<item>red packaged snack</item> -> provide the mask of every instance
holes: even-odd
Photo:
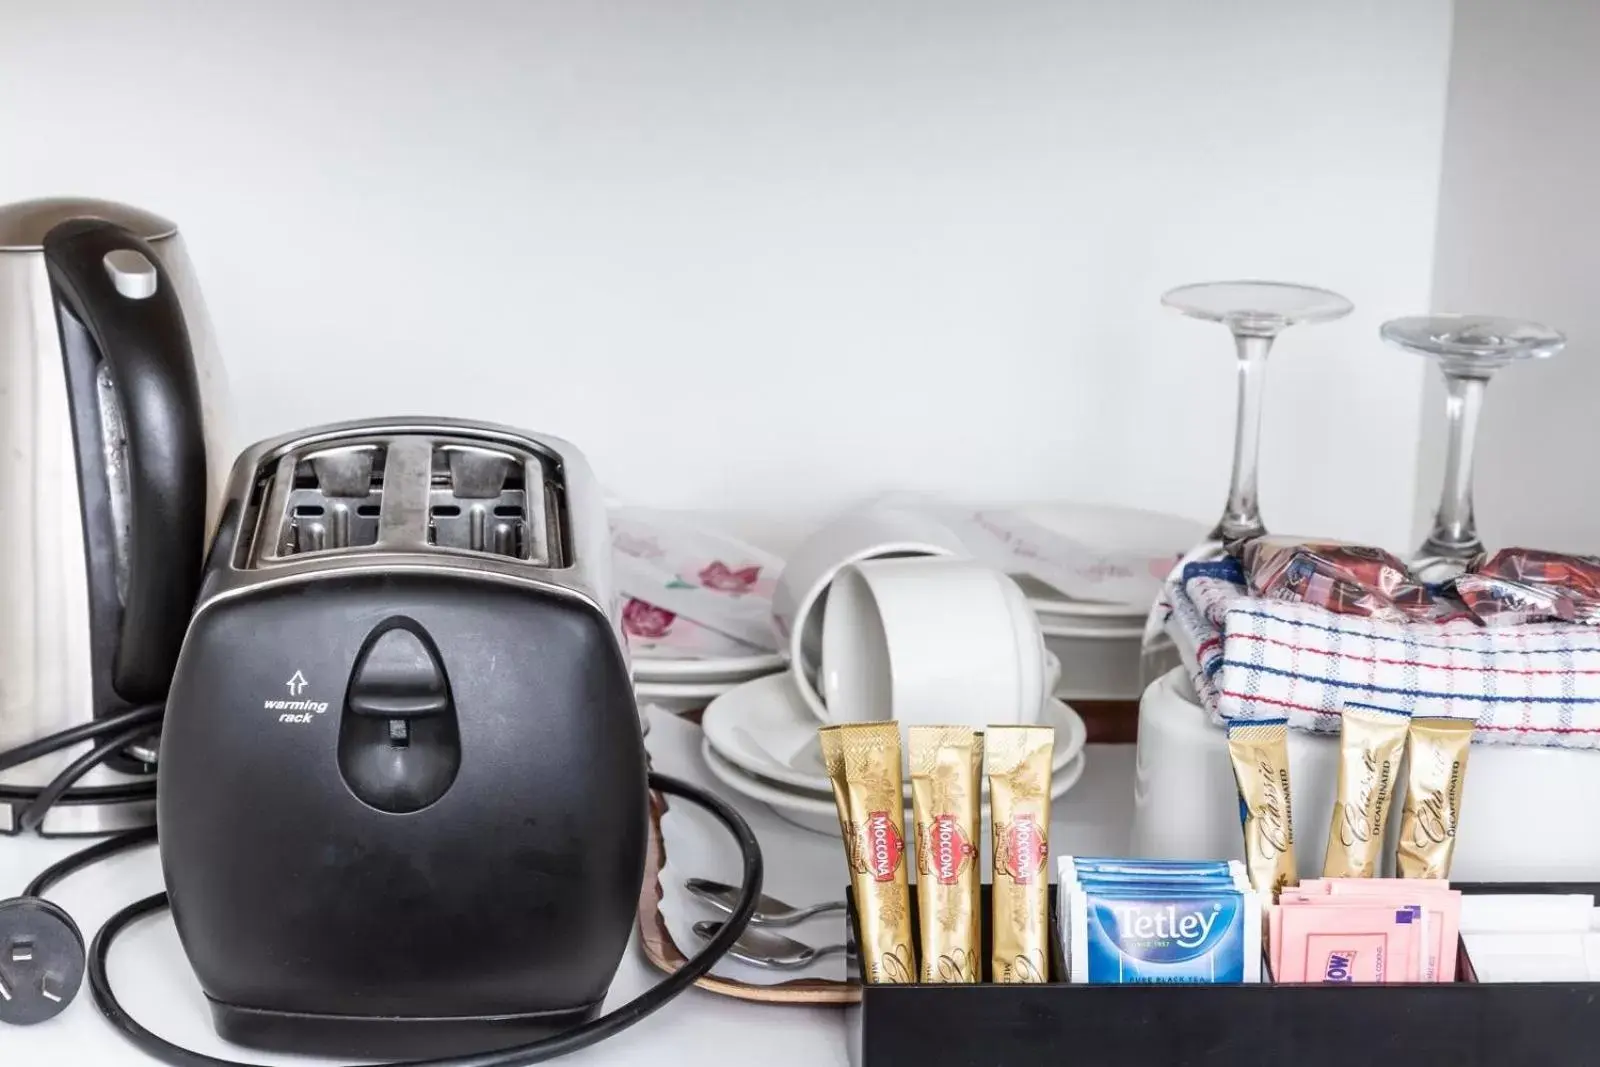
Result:
[[[1482,624],[1497,626],[1556,621],[1600,624],[1600,559],[1524,548],[1506,548],[1481,560],[1453,583],[1453,592]]]
[[[1461,615],[1459,610],[1436,598],[1416,580],[1398,558],[1379,548],[1329,541],[1312,541],[1296,538],[1264,536],[1244,542],[1238,551],[1251,593],[1264,598],[1313,604],[1338,613],[1371,617],[1393,622],[1424,621],[1442,622]]]

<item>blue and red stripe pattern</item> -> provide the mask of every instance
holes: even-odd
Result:
[[[1469,718],[1477,722],[1477,742],[1600,749],[1600,627],[1578,623],[1547,623],[1486,627],[1470,620],[1401,623],[1336,613],[1310,604],[1251,597],[1236,562],[1191,564],[1165,591],[1170,631],[1201,699],[1217,722],[1285,717],[1295,729],[1337,733],[1341,708],[1348,703],[1373,703],[1418,715]]]

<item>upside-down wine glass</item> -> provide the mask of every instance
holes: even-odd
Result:
[[[1192,548],[1175,567],[1168,579],[1176,578],[1188,563],[1224,558],[1226,543],[1266,533],[1256,494],[1264,377],[1267,358],[1278,335],[1291,325],[1333,321],[1347,315],[1354,307],[1348,299],[1327,289],[1273,281],[1231,281],[1191,284],[1168,291],[1160,298],[1163,305],[1189,317],[1225,325],[1233,335],[1237,356],[1238,393],[1232,472],[1223,515],[1204,541]],[[1180,663],[1176,650],[1164,631],[1166,613],[1159,599],[1148,616],[1142,643],[1141,684],[1146,686]]]
[[[1447,581],[1463,573],[1484,548],[1476,532],[1472,488],[1475,441],[1486,386],[1495,371],[1513,362],[1550,357],[1562,349],[1567,341],[1561,333],[1531,321],[1476,315],[1435,315],[1398,318],[1381,324],[1380,337],[1398,348],[1437,360],[1446,385],[1447,448],[1441,499],[1431,530],[1410,562],[1416,578],[1431,585]]]

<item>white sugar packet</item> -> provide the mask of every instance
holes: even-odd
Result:
[[[1596,902],[1593,894],[1485,894],[1469,893],[1462,896],[1458,929],[1463,933],[1539,933],[1586,932],[1591,929]]]
[[[1569,932],[1463,933],[1462,939],[1478,981],[1485,983],[1539,982],[1584,982],[1592,979],[1586,945],[1587,933]]]
[[[624,596],[659,608],[762,651],[776,651],[778,644],[771,620],[771,597],[783,561],[771,554],[715,530],[702,527],[681,514],[621,506],[610,511],[615,585]]]
[[[1459,931],[1479,981],[1493,983],[1519,982],[1588,981],[1597,977],[1590,968],[1600,961],[1600,947],[1593,944],[1595,896],[1587,894],[1464,894],[1461,899]]]

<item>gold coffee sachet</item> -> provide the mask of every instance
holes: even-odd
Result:
[[[1351,705],[1342,710],[1337,794],[1330,826],[1323,870],[1324,878],[1370,878],[1376,875],[1383,847],[1385,831],[1399,773],[1403,746],[1410,717],[1405,712]]]
[[[994,856],[991,907],[991,981],[998,983],[1043,983],[1048,981],[1048,875],[1046,870],[1054,729],[1040,726],[989,727],[985,739],[985,768],[989,783]]]
[[[868,984],[914,984],[917,976],[905,860],[904,805],[899,727],[894,721],[826,726],[819,730],[823,759],[833,788],[854,892],[861,954]]]
[[[1411,721],[1407,744],[1408,779],[1396,856],[1397,874],[1403,878],[1447,879],[1449,875],[1460,816],[1468,754],[1474,730],[1474,720],[1453,718],[1422,718]]]
[[[1294,850],[1293,822],[1289,781],[1287,726],[1283,720],[1233,722],[1227,727],[1228,746],[1240,799],[1240,816],[1243,824],[1247,873],[1253,889],[1275,903],[1282,888],[1298,882]]]
[[[977,983],[980,979],[980,878],[978,850],[981,806],[982,735],[969,727],[911,726],[908,733],[918,874],[917,889],[922,983]]]

